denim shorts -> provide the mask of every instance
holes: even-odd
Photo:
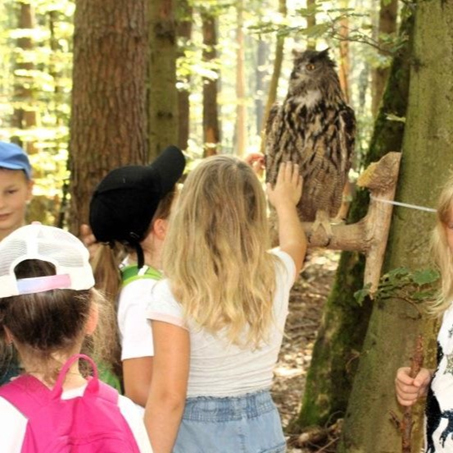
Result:
[[[173,453],[284,453],[286,449],[286,444],[278,411],[272,399],[269,391],[265,390],[236,397],[217,398],[213,397],[196,397],[187,399],[185,409]]]

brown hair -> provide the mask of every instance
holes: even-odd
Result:
[[[98,336],[90,338],[84,345],[85,351],[93,356],[96,361],[107,359],[112,346],[111,335],[108,327],[114,320],[97,291],[93,289],[80,291],[61,289],[56,289],[39,293],[14,296],[0,299],[0,350],[2,349],[2,360],[7,362],[11,354],[3,354],[8,349],[5,326],[11,334],[14,340],[14,344],[27,367],[44,374],[46,380],[53,382],[61,365],[56,358],[56,354],[63,355],[68,355],[84,342],[86,324],[95,303],[99,305],[99,327]],[[27,260],[18,264],[15,269],[16,278],[23,278],[55,275],[55,268],[51,263],[39,260]],[[102,343],[96,340],[102,334]]]

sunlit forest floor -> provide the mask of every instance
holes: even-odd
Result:
[[[298,415],[305,384],[306,375],[312,356],[312,352],[324,305],[330,291],[339,258],[339,253],[321,249],[310,250],[302,272],[292,291],[290,301],[290,311],[286,325],[285,336],[276,369],[274,383],[272,391],[274,399],[279,408],[284,428],[286,428],[292,419]],[[307,453],[312,452],[327,453],[334,452],[337,434],[333,432],[311,448],[309,446],[289,447],[288,452],[295,453]],[[289,438],[289,445],[294,445],[294,437]]]

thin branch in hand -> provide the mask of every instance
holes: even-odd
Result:
[[[413,424],[412,419],[412,408],[413,407],[409,406],[405,408],[401,424],[402,442],[402,453],[411,453],[411,437]],[[410,375],[413,379],[416,377],[423,365],[424,358],[423,351],[423,336],[419,335],[417,338],[415,353],[411,361],[411,366]]]

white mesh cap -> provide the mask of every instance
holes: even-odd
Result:
[[[80,240],[70,233],[55,227],[45,226],[38,223],[34,223],[17,229],[0,242],[0,298],[42,292],[54,289],[88,290],[94,286],[94,279],[92,269],[89,262],[89,252]],[[14,270],[19,263],[32,259],[40,260],[52,263],[56,269],[56,275],[32,278],[17,279]]]

